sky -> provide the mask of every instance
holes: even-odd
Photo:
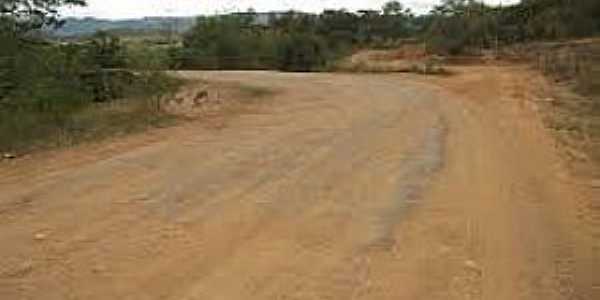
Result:
[[[318,12],[328,8],[345,8],[351,11],[362,9],[379,9],[387,0],[88,0],[88,6],[83,8],[68,8],[63,11],[63,16],[88,17],[93,17],[111,19],[139,18],[147,16],[190,16],[245,11],[251,7],[260,12],[267,11],[296,10],[310,12]],[[426,12],[440,0],[399,0],[406,6],[419,13]],[[501,2],[505,4],[512,3],[519,0],[486,0],[485,2],[496,4]]]

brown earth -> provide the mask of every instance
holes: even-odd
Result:
[[[279,92],[246,110],[225,111],[210,118],[143,134],[0,164],[0,299],[600,299],[598,207],[593,188],[568,174],[551,135],[544,129],[529,84],[535,74],[519,67],[471,67],[455,69],[456,76],[437,78],[412,75],[286,74],[263,72],[186,73],[182,76],[272,88]]]
[[[333,68],[338,71],[363,72],[414,72],[429,59],[424,52],[423,46],[411,45],[406,45],[396,50],[361,50],[339,61]]]

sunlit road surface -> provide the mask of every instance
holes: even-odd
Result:
[[[600,266],[593,245],[598,246],[590,211],[582,208],[586,193],[562,177],[564,167],[536,113],[526,101],[528,73],[512,69],[492,68],[484,70],[473,69],[446,79],[404,75],[285,74],[264,72],[187,73],[183,76],[264,86],[276,90],[276,94],[251,110],[225,118],[218,130],[200,121],[107,142],[61,151],[0,168],[0,299],[245,299],[600,299]]]

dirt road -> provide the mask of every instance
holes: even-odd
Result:
[[[220,127],[201,121],[97,145],[89,145],[0,166],[0,299],[490,299],[600,299],[600,264],[598,258],[598,228],[587,192],[569,178],[533,106],[528,103],[530,73],[506,68],[463,69],[457,76],[439,79],[406,75],[283,74],[263,72],[189,73],[185,75],[273,88],[277,94],[237,116],[219,119]]]

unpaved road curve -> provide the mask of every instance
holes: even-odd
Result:
[[[183,75],[272,87],[279,93],[260,106],[227,120],[216,129],[200,121],[94,146],[85,146],[11,164],[0,165],[0,299],[473,299],[598,299],[599,278],[593,213],[582,208],[586,194],[561,176],[563,167],[535,112],[526,104],[528,74],[505,68],[482,68],[439,80],[402,75],[283,74],[263,72],[187,73]]]

